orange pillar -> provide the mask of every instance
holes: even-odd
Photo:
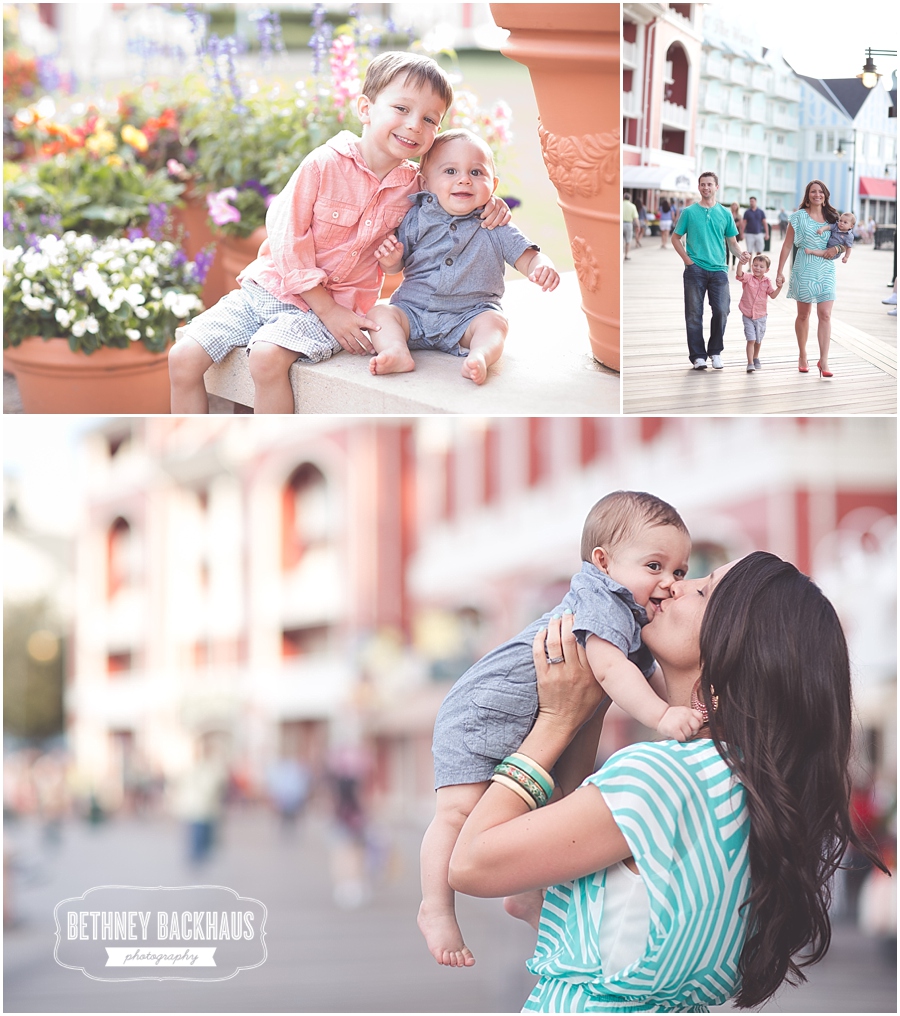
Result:
[[[550,179],[556,187],[566,224],[588,324],[593,357],[617,371],[620,366],[620,330],[619,311],[621,228],[619,173],[620,149],[620,6],[612,3],[492,3],[491,8],[495,23],[511,33],[501,52],[529,68],[539,112],[539,133],[542,152]]]

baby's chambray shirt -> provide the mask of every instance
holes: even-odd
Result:
[[[504,292],[505,262],[513,266],[527,249],[541,249],[510,224],[490,230],[481,227],[483,206],[464,216],[453,216],[442,208],[434,194],[423,190],[409,197],[412,206],[400,225],[398,238],[404,247],[403,263],[404,281],[395,294],[399,300],[432,311],[461,311],[479,303],[498,304]]]

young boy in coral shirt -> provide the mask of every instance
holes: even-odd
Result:
[[[221,361],[234,347],[247,347],[254,385],[256,413],[293,413],[294,406],[288,370],[296,359],[316,363],[341,350],[369,355],[375,351],[366,332],[379,326],[367,316],[378,297],[383,274],[373,252],[400,223],[409,208],[407,197],[418,189],[418,167],[409,161],[429,151],[453,96],[451,85],[435,60],[403,52],[382,54],[369,66],[356,109],[363,127],[362,138],[346,130],[309,154],[270,207],[266,217],[267,236],[256,259],[237,277],[241,286],[188,324],[182,339],[169,351],[172,413],[208,413],[208,402],[203,376],[212,363]],[[482,214],[488,229],[507,222],[510,214],[504,203],[494,198]]]

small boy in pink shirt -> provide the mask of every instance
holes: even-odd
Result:
[[[739,305],[742,316],[747,352],[747,373],[752,373],[762,368],[759,358],[760,347],[766,328],[768,299],[774,299],[780,293],[782,286],[775,287],[766,274],[770,267],[770,259],[764,253],[753,257],[751,264],[751,275],[744,274],[740,262],[737,267],[736,279],[741,283],[743,290]]]
[[[356,110],[363,127],[361,138],[345,130],[307,156],[269,208],[266,218],[267,237],[254,261],[238,275],[241,288],[226,295],[215,306],[191,321],[169,355],[172,414],[209,412],[203,374],[237,347],[246,347],[255,388],[255,413],[294,413],[294,400],[288,372],[295,360],[316,363],[343,349],[354,354],[375,353],[367,332],[380,327],[367,316],[378,297],[383,274],[375,258],[375,251],[398,226],[409,209],[408,196],[420,190],[418,166],[410,161],[428,152],[454,96],[449,80],[434,59],[405,52],[382,53],[368,67]],[[493,196],[481,216],[487,229],[509,220],[507,205]]]

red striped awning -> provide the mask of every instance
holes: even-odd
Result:
[[[879,178],[865,177],[860,177],[859,182],[859,189],[860,195],[878,198],[888,198],[896,200],[897,188],[896,180]]]

